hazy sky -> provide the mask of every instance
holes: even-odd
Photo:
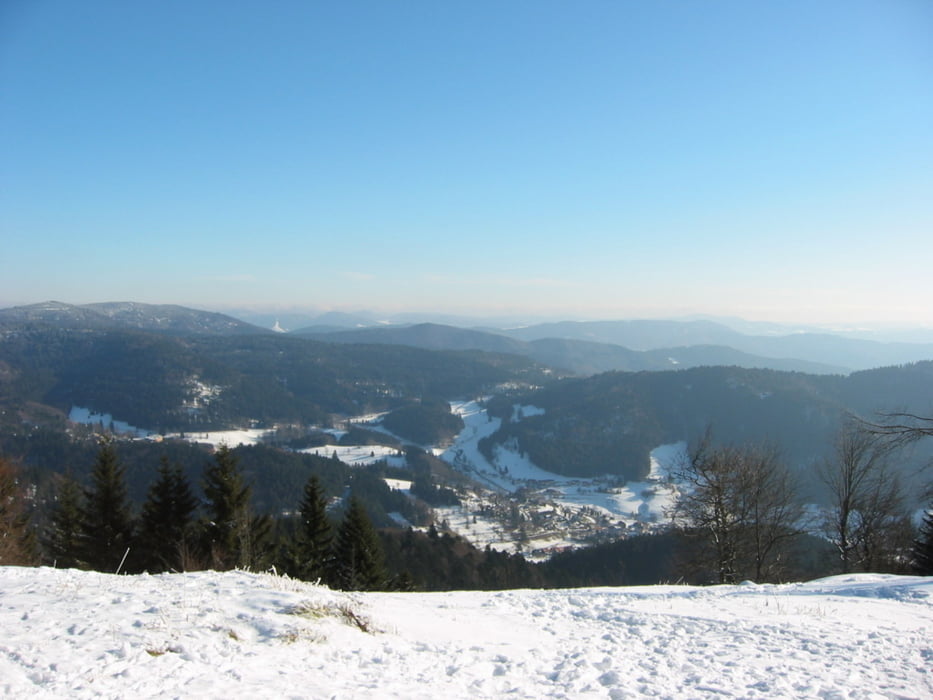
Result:
[[[928,0],[682,1],[413,0],[360,2],[3,0],[0,17],[0,306],[54,299],[74,303],[126,300],[216,308],[252,306],[548,314],[567,317],[662,317],[701,312],[768,320],[933,322],[933,3]]]

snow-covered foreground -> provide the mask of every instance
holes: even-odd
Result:
[[[0,567],[0,694],[6,697],[220,697],[305,698],[706,698],[933,698],[933,579],[872,575],[837,577],[804,584],[722,586],[706,588],[670,586],[540,591],[346,594],[265,574],[207,572],[156,576],[120,576],[65,570]]]

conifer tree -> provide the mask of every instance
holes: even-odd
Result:
[[[236,458],[226,445],[221,445],[215,453],[214,459],[205,470],[203,487],[206,498],[207,520],[204,527],[207,549],[210,553],[211,564],[214,568],[221,569],[258,567],[261,563],[264,555],[262,547],[270,532],[271,524],[268,518],[253,516],[250,505],[252,490],[244,481]]]
[[[179,466],[170,464],[164,455],[160,461],[157,479],[150,487],[141,511],[138,544],[141,551],[140,561],[147,570],[157,572],[171,570],[180,571],[186,568],[189,549],[193,545],[191,534],[192,515],[198,504],[187,479]]]
[[[124,467],[120,464],[113,442],[105,439],[101,445],[90,476],[90,486],[84,489],[84,504],[81,512],[82,558],[92,570],[113,572],[118,571],[131,544],[134,526],[127,495]]]
[[[914,543],[912,554],[914,573],[925,576],[929,576],[933,575],[933,507],[925,512],[918,536]]]
[[[355,498],[351,498],[350,505],[340,525],[334,544],[333,582],[336,587],[345,590],[378,590],[384,587],[387,579],[381,542],[361,503]]]
[[[49,525],[42,538],[42,544],[46,556],[54,566],[64,568],[84,567],[81,558],[83,493],[80,486],[72,477],[65,475],[60,478],[55,490],[55,503],[50,516]]]
[[[33,534],[29,527],[29,512],[26,506],[25,492],[18,478],[17,470],[9,460],[0,456],[0,565],[23,565],[32,564],[35,559],[35,543]]]
[[[306,484],[303,498],[299,507],[299,523],[289,555],[289,567],[295,576],[304,580],[319,580],[327,582],[331,569],[331,546],[333,538],[333,530],[326,514],[326,499],[318,475],[312,475]]]

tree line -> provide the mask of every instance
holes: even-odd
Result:
[[[123,573],[243,569],[270,570],[344,590],[447,590],[455,588],[543,587],[548,581],[522,556],[477,549],[461,538],[432,528],[426,532],[397,528],[376,529],[366,504],[378,504],[378,494],[372,493],[372,480],[355,473],[334,487],[331,460],[315,460],[316,471],[308,476],[295,510],[275,518],[254,512],[252,486],[246,482],[239,454],[221,445],[203,467],[199,496],[182,466],[163,457],[139,511],[135,515],[126,488],[126,469],[112,440],[103,439],[84,482],[66,475],[57,475],[53,502],[44,523],[30,525],[29,496],[12,461],[0,458],[0,565],[47,565]],[[416,479],[426,479],[428,456],[413,449]],[[432,494],[439,498],[449,490],[433,487]],[[249,460],[256,456],[248,449],[241,455]],[[343,496],[327,498],[337,488]]]
[[[216,570],[280,568],[283,572],[307,580],[319,580],[334,587],[349,590],[381,589],[393,585],[385,571],[378,535],[361,503],[351,495],[343,519],[335,526],[331,524],[321,483],[316,474],[310,477],[293,523],[279,522],[252,511],[252,487],[245,482],[234,453],[225,446],[219,447],[204,469],[201,487],[203,498],[198,497],[181,467],[163,458],[138,515],[134,515],[127,494],[125,474],[113,440],[102,441],[86,484],[62,474],[58,482],[54,503],[46,526],[37,532],[30,527],[25,495],[12,462],[0,459],[0,564],[47,564],[119,573],[186,571],[211,568]]]

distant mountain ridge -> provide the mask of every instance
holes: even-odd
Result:
[[[503,335],[527,341],[550,338],[596,342],[620,345],[629,349],[639,351],[694,345],[723,345],[732,347],[743,335],[725,325],[711,321],[620,320],[616,321],[569,321],[539,324],[504,330]]]
[[[526,355],[527,343],[498,334],[433,323],[422,323],[409,326],[375,326],[351,330],[344,329],[330,332],[321,332],[316,328],[294,330],[293,335],[313,338],[320,341],[359,344],[363,343],[376,344],[406,345],[428,349],[440,350],[465,349]]]
[[[607,343],[635,350],[648,351],[674,347],[703,346],[722,346],[753,355],[784,360],[794,359],[853,371],[933,359],[933,343],[886,342],[822,333],[806,332],[783,335],[747,335],[720,323],[706,320],[689,321],[632,320],[628,321],[587,321],[540,324],[501,331],[510,337],[527,341],[551,338]]]
[[[788,327],[749,324],[749,328],[762,328],[763,335],[746,333],[714,320],[640,320],[551,322],[512,328],[466,327],[433,322],[391,325],[376,321],[372,315],[331,313],[315,317],[313,326],[291,331],[290,335],[331,343],[402,345],[431,350],[475,350],[518,355],[569,373],[586,376],[608,371],[652,371],[707,366],[732,366],[823,374],[838,374],[933,359],[933,342],[884,342],[846,335],[807,331],[779,334]],[[172,335],[253,335],[275,333],[272,327],[260,327],[225,314],[172,305],[158,305],[133,302],[113,302],[75,305],[52,301],[0,310],[0,325],[32,323],[72,328],[137,330]],[[926,338],[919,331],[915,337]]]
[[[776,359],[742,352],[726,346],[706,345],[672,347],[647,350],[633,350],[621,345],[582,339],[546,337],[529,341],[520,340],[489,330],[467,329],[430,323],[408,326],[376,326],[352,330],[325,330],[315,327],[294,331],[293,334],[325,342],[404,345],[433,350],[478,350],[488,352],[517,354],[562,371],[580,375],[591,375],[609,371],[655,371],[687,368],[697,366],[722,365],[824,374],[846,373],[845,367],[790,358]]]
[[[97,329],[132,329],[177,335],[234,335],[271,333],[271,329],[265,329],[217,312],[203,311],[175,305],[156,305],[133,302],[112,302],[75,305],[52,301],[37,304],[0,309],[0,325],[30,323],[45,324],[62,327]]]

